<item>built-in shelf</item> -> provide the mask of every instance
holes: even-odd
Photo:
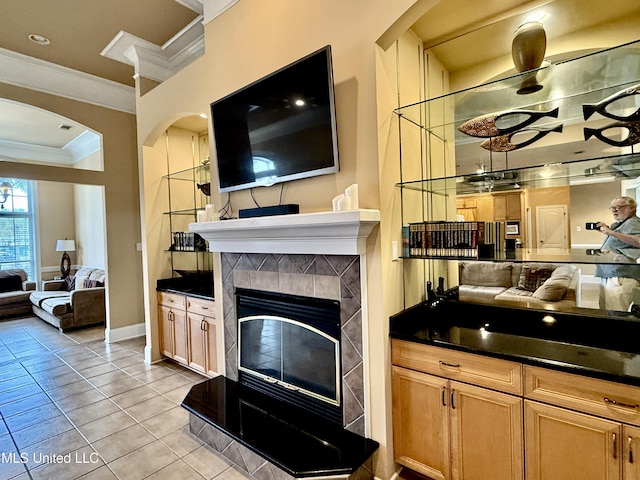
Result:
[[[314,254],[328,254],[343,255],[364,254],[366,250],[366,241],[371,232],[380,221],[380,212],[371,208],[336,212],[321,212],[238,219],[211,222],[189,223],[189,230],[199,234],[209,242],[209,250],[215,252],[261,253]]]

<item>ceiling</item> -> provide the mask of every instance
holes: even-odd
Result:
[[[100,54],[119,32],[123,31],[159,46],[163,45],[200,14],[184,5],[197,4],[200,0],[120,0],[97,1],[77,0],[21,0],[3,2],[2,10],[3,24],[0,34],[1,48],[63,66],[132,87],[134,71],[132,66],[105,57]],[[578,29],[585,29],[604,21],[640,10],[640,2],[627,0],[493,0],[486,2],[471,2],[467,0],[448,0],[437,5],[411,27],[451,73],[510,53],[512,34],[523,19],[524,12],[543,6],[553,14],[545,25],[549,44],[554,39]],[[50,114],[0,100],[0,160],[17,157],[14,150],[5,150],[6,142],[32,143],[42,149],[62,149],[83,131],[83,127]],[[198,132],[206,128],[206,120],[194,118],[183,125]],[[50,45],[42,46],[28,40],[31,33],[50,39]],[[71,130],[59,130],[60,123],[71,123]]]
[[[163,45],[199,15],[174,0],[116,0],[98,1],[76,0],[21,0],[3,2],[2,11],[3,22],[0,31],[0,46],[6,49],[130,86],[134,86],[133,67],[99,55],[121,30],[158,45]],[[29,40],[29,34],[37,34],[48,38],[51,43],[47,46],[39,45]]]

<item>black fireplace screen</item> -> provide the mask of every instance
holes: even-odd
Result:
[[[252,385],[257,379],[265,384],[267,390],[281,387],[279,395],[291,393],[299,398],[304,395],[339,407],[341,398],[340,321],[340,311],[339,302],[330,300],[243,289],[236,289],[239,330],[239,372],[241,377],[253,376],[249,381]]]

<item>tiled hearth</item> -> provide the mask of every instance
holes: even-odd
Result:
[[[247,288],[320,298],[327,298],[340,301],[342,333],[341,344],[342,353],[343,393],[343,423],[346,429],[364,436],[364,407],[362,317],[360,259],[359,255],[299,255],[277,254],[244,254],[222,253],[222,263],[226,377],[234,380],[238,379],[237,360],[237,321],[235,309],[234,292],[235,287]]]

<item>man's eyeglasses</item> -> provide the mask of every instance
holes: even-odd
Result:
[[[619,211],[620,210],[629,206],[628,204],[624,204],[626,205],[612,206],[608,209],[613,212]]]

